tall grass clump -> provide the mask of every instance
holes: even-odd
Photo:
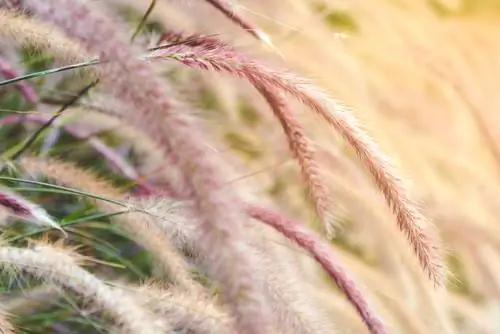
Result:
[[[0,172],[1,261],[2,313],[0,317],[0,332],[59,333],[318,333],[487,333],[491,328],[486,308],[495,310],[498,281],[486,258],[494,262],[499,246],[488,223],[496,213],[495,186],[475,175],[472,166],[461,166],[423,134],[417,137],[404,149],[411,152],[397,169],[391,158],[408,130],[394,119],[406,94],[417,94],[427,82],[428,95],[463,110],[474,109],[469,117],[488,127],[472,104],[481,102],[479,90],[457,103],[453,91],[439,85],[435,73],[440,63],[411,70],[406,61],[427,42],[402,17],[407,9],[445,35],[446,31],[430,8],[407,4],[364,5],[355,0],[346,9],[331,1],[286,1],[278,5],[256,0],[242,6],[220,0],[202,2],[54,0],[0,1]],[[452,184],[467,172],[467,199],[462,216],[450,213],[456,190],[444,190],[431,181],[447,176]],[[334,12],[344,13],[357,24],[348,41],[339,42],[330,16]],[[396,90],[389,77],[407,69],[406,79],[419,77],[423,82]],[[162,14],[168,10],[185,12],[193,21],[174,25]],[[294,72],[313,73],[330,73],[332,80],[310,80]],[[39,289],[47,289],[51,303],[32,303]],[[297,26],[300,16],[306,20],[304,32],[288,31],[290,22]],[[417,158],[420,153],[437,161],[431,168]],[[450,54],[450,68],[468,59]],[[420,182],[409,188],[405,169]],[[480,290],[469,283],[487,279],[489,284]],[[384,16],[395,20],[393,29],[382,23]],[[490,152],[496,150],[490,131],[487,146]],[[441,135],[430,120],[428,134]],[[453,47],[469,53],[457,38]],[[375,30],[388,41],[374,42]],[[474,249],[480,240],[488,240],[484,247]],[[211,101],[200,110],[200,99]],[[459,219],[465,227],[452,227]],[[222,14],[212,19],[214,9]]]

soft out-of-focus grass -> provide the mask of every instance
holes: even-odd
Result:
[[[247,0],[239,10],[265,28],[288,65],[309,76],[352,107],[367,129],[413,182],[413,191],[422,199],[424,210],[437,226],[448,249],[449,280],[446,294],[437,294],[426,282],[393,226],[393,217],[384,206],[383,200],[357,163],[353,152],[305,110],[298,115],[320,147],[322,162],[328,166],[326,183],[337,191],[333,200],[342,228],[331,243],[397,333],[442,333],[445,327],[453,333],[492,333],[495,324],[492,308],[500,302],[500,280],[491,266],[499,260],[500,243],[494,235],[499,231],[500,163],[499,117],[497,111],[500,102],[497,91],[500,68],[497,63],[500,49],[496,39],[500,30],[500,9],[496,0],[444,1],[381,0],[368,3],[362,0],[339,1],[331,0],[316,1],[290,0],[278,2]],[[316,227],[316,218],[299,179],[298,168],[293,164],[280,128],[269,120],[270,111],[247,85],[230,79],[211,80],[209,75],[201,75],[206,80],[178,93],[189,98],[219,137],[220,154],[234,154],[246,169],[236,183],[249,186],[258,196],[267,196],[288,213]],[[154,269],[147,254],[112,228],[104,218],[75,224],[72,228],[75,244],[83,245],[82,252],[109,264],[95,265],[93,269],[110,279],[142,280]],[[59,302],[36,314],[19,317],[14,322],[26,333],[45,333],[54,331],[53,327],[66,325],[90,333],[98,332],[99,320],[91,314],[83,318],[70,299],[60,295]],[[259,47],[225,20],[196,20],[214,14],[210,8],[163,2],[156,10],[146,30],[153,31],[169,24],[168,17],[158,14],[163,10],[194,12],[195,19],[184,21],[185,28],[219,33],[239,46],[261,54]],[[82,142],[64,134],[48,153],[91,167],[122,186],[125,182],[121,176],[113,174],[108,164]],[[99,213],[91,204],[71,196],[21,191],[64,222],[75,221]],[[345,310],[331,288],[331,300],[323,301],[332,311],[332,317],[348,331],[361,333],[360,321]],[[4,151],[19,143],[34,129],[32,124],[4,126],[0,128],[0,149]],[[26,49],[23,59],[27,72],[51,67],[51,58]],[[31,110],[13,89],[1,94],[0,109]],[[139,0],[121,10],[132,23],[137,23],[149,1]],[[192,80],[201,74],[175,68],[165,75],[174,82]],[[34,229],[23,224],[17,224],[6,230],[4,237],[20,236]],[[316,269],[311,271],[322,294],[330,287]],[[117,148],[120,143],[111,135],[98,136]],[[2,286],[5,295],[13,295],[15,283]],[[315,269],[309,258],[304,257],[304,265]],[[45,78],[30,81],[43,87]],[[484,246],[492,246],[495,252],[482,252]],[[37,153],[44,138],[32,148]],[[25,237],[15,243],[26,243]]]

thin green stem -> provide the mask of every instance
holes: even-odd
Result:
[[[132,43],[133,42],[145,24],[148,18],[152,12],[157,2],[157,0],[152,0],[147,10],[143,16],[131,38]]]
[[[71,106],[79,99],[83,96],[87,94],[90,90],[98,84],[99,80],[97,79],[91,83],[86,86],[81,90],[73,97],[60,107],[60,109],[46,122],[34,133],[27,139],[20,149],[13,154],[8,160],[15,160],[19,158],[22,154],[28,150],[28,149],[46,129],[47,129],[60,117],[61,117],[65,110]]]
[[[132,209],[129,205],[123,202],[116,200],[97,195],[82,191],[66,187],[52,184],[44,182],[12,177],[0,176],[0,180],[3,180],[15,182],[20,182],[29,184],[42,186],[53,189],[60,190],[64,191],[64,192],[76,195],[80,195],[86,197],[104,201],[121,206],[125,208]]]
[[[108,218],[123,214],[130,212],[127,210],[122,210],[110,213],[101,213],[81,218],[66,222],[62,221],[60,225],[62,228],[86,222],[104,218]],[[43,228],[9,238],[6,239],[7,242],[14,242],[29,237],[35,236],[53,229],[51,227],[47,227]]]
[[[74,69],[78,69],[98,64],[101,62],[99,59],[93,59],[88,61],[70,65],[60,67],[31,73],[20,76],[6,80],[0,81],[0,87],[6,85],[15,83],[21,81],[44,76],[57,73]]]

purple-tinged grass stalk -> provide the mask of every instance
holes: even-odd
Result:
[[[161,320],[137,305],[134,301],[125,294],[106,285],[103,281],[77,265],[72,257],[66,252],[59,252],[54,248],[49,250],[45,247],[37,247],[33,249],[27,249],[12,247],[0,247],[0,264],[4,267],[22,270],[42,279],[62,287],[70,289],[99,306],[114,318],[115,323],[121,327],[123,333],[136,334],[134,333],[155,334],[169,331],[169,326],[163,319]]]
[[[324,183],[324,179],[321,174],[321,168],[317,161],[314,145],[308,137],[300,123],[294,116],[285,101],[280,95],[280,93],[265,87],[257,88],[267,101],[281,125],[286,135],[289,146],[295,158],[299,164],[302,176],[306,182],[309,191],[309,195],[313,200],[315,206],[316,212],[322,221],[328,238],[333,237],[334,218],[329,204],[330,198],[328,191]]]
[[[43,208],[25,199],[19,195],[5,188],[0,187],[0,206],[5,209],[7,214],[13,217],[27,221],[37,225],[52,227],[61,231],[66,236],[67,236],[66,232],[55,222]]]
[[[358,312],[371,333],[377,334],[388,333],[386,327],[369,305],[362,293],[358,290],[357,285],[337,259],[328,245],[312,232],[301,224],[285,217],[280,214],[259,206],[251,205],[247,207],[249,214],[254,218],[267,224],[281,233],[286,237],[310,252],[311,254],[335,282]]]
[[[139,52],[138,48],[130,45],[125,34],[126,26],[120,23],[119,18],[113,20],[97,2],[81,0],[27,0],[22,3],[23,8],[31,11],[34,15],[59,27],[85,47],[88,52],[101,54],[101,59],[108,60],[100,66],[102,73],[101,82],[113,92],[115,96],[126,103],[128,107],[124,112],[127,118],[142,130],[150,134],[166,153],[175,155],[178,165],[167,168],[180,168],[187,183],[191,185],[191,197],[201,218],[199,227],[203,232],[200,236],[199,244],[211,258],[210,274],[221,284],[221,294],[229,304],[235,316],[238,331],[243,334],[258,333],[267,333],[269,329],[269,321],[264,298],[262,279],[252,272],[254,260],[245,253],[246,244],[242,227],[245,216],[242,208],[235,205],[234,195],[228,189],[222,189],[225,179],[219,168],[220,163],[204,142],[203,135],[182,105],[168,99],[169,90],[165,83],[155,76],[153,69],[148,63],[135,58]]]
[[[221,12],[235,23],[241,27],[252,35],[260,41],[272,46],[271,38],[259,28],[255,25],[243,17],[237,14],[235,10],[231,6],[230,2],[226,0],[204,0]]]
[[[361,161],[367,168],[375,182],[385,197],[387,202],[396,215],[398,226],[406,235],[421,265],[432,281],[440,287],[443,283],[443,262],[438,247],[438,242],[432,226],[421,212],[417,204],[410,195],[405,184],[389,160],[380,150],[374,142],[360,127],[357,120],[349,109],[329,97],[306,80],[288,72],[270,67],[259,61],[247,57],[216,38],[212,37],[204,38],[188,38],[186,43],[160,49],[152,53],[147,59],[172,59],[192,68],[221,72],[246,79],[257,88],[264,87],[271,89],[278,89],[291,95],[310,108],[341,134],[344,139],[354,148]]]
[[[29,83],[23,82],[19,82],[15,84],[15,85],[26,101],[27,102],[33,104],[37,104],[38,100],[37,94],[33,87]],[[19,75],[17,71],[4,59],[0,58],[0,76],[4,77],[5,79],[9,79],[17,77]]]

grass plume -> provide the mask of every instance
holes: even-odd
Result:
[[[186,43],[152,52],[151,58],[174,59],[188,66],[206,70],[213,70],[230,74],[246,79],[256,87],[265,87],[271,89],[279,89],[291,95],[312,109],[342,135],[345,140],[354,148],[359,157],[370,173],[396,215],[398,226],[407,236],[421,265],[435,283],[439,285],[443,284],[442,260],[438,246],[437,238],[432,231],[432,227],[420,211],[418,205],[411,197],[404,183],[388,159],[379,149],[372,140],[359,126],[351,111],[339,103],[331,99],[324,93],[305,80],[290,73],[269,67],[258,61],[249,58],[236,51],[216,38],[210,38],[189,39]]]

